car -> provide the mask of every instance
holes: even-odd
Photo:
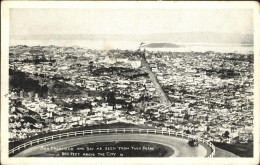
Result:
[[[192,139],[188,141],[188,144],[192,147],[198,147],[199,143],[197,139]]]

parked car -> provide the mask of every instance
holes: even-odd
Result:
[[[198,147],[199,143],[197,139],[192,139],[187,143],[192,147]]]

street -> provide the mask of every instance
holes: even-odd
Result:
[[[142,58],[142,65],[145,66],[146,69],[148,74],[149,74],[150,80],[152,81],[157,92],[161,101],[161,104],[168,106],[170,105],[170,101],[169,101],[167,96],[163,90],[160,83],[158,81],[155,74],[152,71],[148,63],[145,58]],[[145,57],[147,54],[147,50],[145,53]]]

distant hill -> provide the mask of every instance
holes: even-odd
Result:
[[[10,35],[10,39],[27,40],[90,40],[95,41],[99,40],[114,41],[147,41],[156,42],[183,43],[223,43],[246,44],[253,44],[253,34],[245,34],[227,33],[205,32],[181,32],[179,33],[175,32],[173,33],[165,33],[143,34],[134,34],[130,35],[116,34],[47,34],[15,35]]]
[[[145,45],[142,47],[151,48],[177,48],[182,46],[170,43],[151,43],[146,45]]]
[[[246,34],[226,33],[206,32],[184,32],[180,33],[167,33],[153,34],[149,36],[151,41],[152,41],[155,39],[159,39],[163,41],[164,42],[168,42],[175,43],[173,42],[184,43],[224,43],[243,44],[253,44],[253,35],[251,34]]]

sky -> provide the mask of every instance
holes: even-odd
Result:
[[[17,9],[10,9],[10,35],[25,35],[56,34],[126,34],[147,34],[160,33],[183,32],[206,32],[229,33],[253,34],[253,11],[249,9],[155,9],[77,9]]]

